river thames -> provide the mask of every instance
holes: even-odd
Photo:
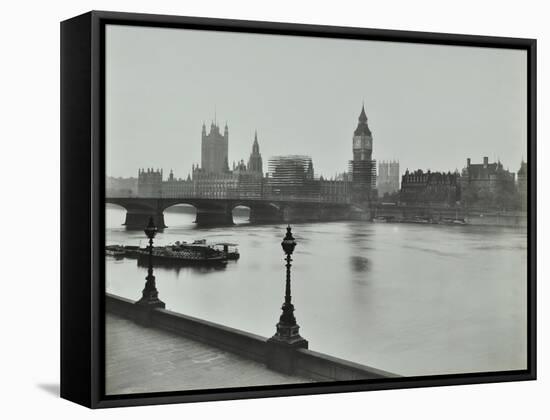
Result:
[[[481,226],[457,226],[347,222],[299,223],[292,226],[297,243],[292,269],[292,297],[301,335],[308,340],[310,349],[406,376],[525,369],[527,353],[527,235],[525,229]],[[197,228],[193,214],[166,211],[165,222],[170,227],[157,235],[154,245],[164,245],[179,241],[205,239],[209,242],[237,242],[241,257],[238,261],[230,261],[223,270],[194,267],[155,268],[159,296],[168,309],[268,337],[274,334],[284,296],[285,270],[281,245],[286,225],[249,225],[245,217],[235,217],[236,226],[219,228]],[[136,260],[106,258],[106,292],[136,300],[140,298],[147,270],[138,266]],[[106,244],[147,245],[143,231],[127,231],[123,225],[125,210],[109,205],[106,211]]]

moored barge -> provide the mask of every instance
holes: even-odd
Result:
[[[240,255],[235,243],[223,243],[207,244],[205,240],[197,240],[191,243],[177,241],[173,244],[165,246],[154,246],[152,253],[153,262],[158,264],[163,263],[187,265],[188,264],[217,265],[222,265],[226,264],[228,260],[238,260]],[[106,255],[116,256],[118,258],[126,257],[129,258],[137,258],[139,263],[147,263],[149,256],[149,248],[131,245],[110,245],[106,247]]]
[[[177,241],[175,244],[161,247],[154,247],[152,253],[153,263],[158,262],[166,262],[188,264],[196,264],[215,265],[227,263],[227,258],[224,252],[204,243],[194,243],[190,244]],[[138,259],[145,259],[149,257],[149,252],[148,248],[141,248],[138,253]]]

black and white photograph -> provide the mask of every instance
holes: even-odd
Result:
[[[390,381],[413,377],[526,371],[528,367],[528,195],[529,175],[528,126],[528,57],[525,49],[289,35],[107,23],[104,35],[105,187],[104,275],[105,396],[357,381]]]
[[[72,420],[133,419],[250,420],[346,420],[350,418],[415,420],[544,419],[550,387],[548,279],[550,275],[547,170],[550,154],[550,28],[545,1],[417,0],[315,2],[311,0],[92,0],[44,2],[30,0],[4,4],[2,32],[2,260],[2,418]]]

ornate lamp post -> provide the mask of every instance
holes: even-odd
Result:
[[[281,244],[282,247],[286,255],[286,276],[285,299],[282,308],[282,314],[278,323],[276,336],[287,341],[294,337],[302,338],[299,335],[299,328],[294,315],[294,306],[291,302],[291,264],[292,260],[291,256],[296,246],[296,242],[292,234],[290,225],[289,227],[288,225],[286,234]]]
[[[150,217],[148,224],[144,231],[149,240],[149,244],[148,248],[149,252],[148,265],[148,274],[146,278],[145,288],[143,290],[142,297],[136,304],[145,306],[149,308],[165,308],[165,303],[158,298],[158,291],[156,288],[155,277],[153,274],[152,258],[153,254],[153,240],[158,230],[153,221],[153,217]]]
[[[292,260],[291,256],[296,246],[296,242],[292,234],[290,225],[288,226],[286,234],[281,244],[286,256],[286,276],[285,299],[282,308],[282,313],[276,327],[277,327],[276,334],[267,341],[270,346],[268,353],[268,366],[275,369],[288,373],[292,373],[294,369],[294,351],[299,348],[308,348],[308,341],[301,337],[299,333],[299,326],[294,315],[294,306],[291,302],[291,264]]]

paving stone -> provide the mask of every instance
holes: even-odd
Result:
[[[108,395],[182,390],[223,388],[249,386],[289,384],[311,382],[311,379],[286,375],[270,370],[264,365],[235,354],[159,329],[148,328],[109,313],[106,317],[106,391]]]

